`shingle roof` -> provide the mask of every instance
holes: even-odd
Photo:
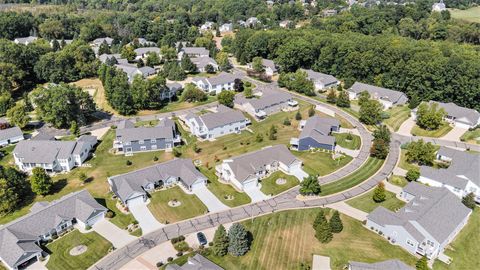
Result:
[[[211,77],[206,79],[212,86],[225,84],[228,83],[232,83],[238,78],[237,76],[230,73],[222,72],[216,76]]]
[[[272,69],[273,72],[276,72],[277,70],[276,66],[275,65],[274,61],[267,59],[262,59],[262,65],[271,69]]]
[[[222,105],[219,105],[216,112],[209,113],[198,116],[197,120],[198,119],[203,122],[206,127],[211,130],[212,129],[226,125],[235,123],[245,121],[247,120],[245,116],[239,111],[231,109]],[[192,117],[191,115],[186,117]]]
[[[216,66],[218,65],[216,61],[212,58],[207,56],[203,56],[201,57],[197,57],[191,58],[192,63],[198,68],[201,69],[205,68],[208,65]]]
[[[407,103],[408,99],[405,94],[399,91],[392,90],[363,83],[359,82],[355,82],[351,87],[349,90],[358,94],[364,91],[367,91],[373,97],[378,97],[376,98],[387,100],[395,104],[401,105]]]
[[[99,46],[100,45],[105,41],[108,45],[112,45],[113,39],[109,37],[104,37],[106,38],[98,38],[92,41],[92,43]]]
[[[20,44],[24,44],[33,42],[39,38],[34,36],[29,36],[27,37],[15,38],[16,41]]]
[[[335,137],[329,135],[333,126],[339,127],[340,123],[338,119],[327,117],[313,116],[308,119],[299,137],[299,139],[310,137],[314,139],[319,143],[331,145],[335,145]]]
[[[134,50],[137,55],[137,56],[141,56],[141,55],[153,52],[154,53],[160,54],[160,48],[156,47],[142,47]]]
[[[22,136],[23,138],[23,133],[19,127],[15,126],[15,127],[8,128],[6,129],[0,130],[0,141],[2,141],[17,137]]]
[[[162,126],[150,127],[125,128],[116,128],[116,139],[122,142],[128,142],[141,140],[158,139],[164,138],[167,139],[174,139],[174,131],[175,127],[172,121],[170,124]]]
[[[73,150],[77,142],[71,141],[62,141],[40,140],[30,140],[26,141],[20,141],[16,146],[13,152],[17,157],[22,158],[22,163],[51,163],[57,159],[67,159],[73,151]]]
[[[339,82],[338,81],[338,79],[331,75],[313,71],[314,70],[307,69],[309,70],[304,70],[307,74],[307,75],[310,80],[318,81],[322,82],[324,85],[328,85]]]
[[[477,125],[479,122],[480,116],[480,112],[476,111],[476,110],[463,107],[459,106],[454,103],[443,103],[434,101],[430,101],[429,104],[436,103],[438,104],[438,106],[444,109],[448,116],[454,117],[457,121],[465,123],[471,125]]]
[[[166,266],[166,270],[222,270],[224,269],[220,267],[212,262],[201,255],[197,253],[194,257],[189,257],[187,262],[182,266],[180,266],[176,264],[170,264]]]
[[[182,51],[188,55],[209,55],[209,51],[206,48],[202,47],[184,47],[183,46]]]
[[[272,89],[276,86],[269,85],[263,86],[263,85],[256,88],[256,91],[261,93],[261,96],[257,98],[252,98],[248,99],[241,95],[236,95],[234,102],[242,105],[248,103],[256,110],[263,110],[274,105],[278,104],[285,103],[293,99],[292,95],[283,91],[279,91]]]
[[[393,259],[395,260],[389,260],[381,262],[371,263],[356,262],[354,261],[349,262],[350,270],[414,270],[414,269],[403,262],[399,260]]]

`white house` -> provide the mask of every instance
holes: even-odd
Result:
[[[408,99],[406,95],[402,92],[384,88],[362,83],[359,82],[355,82],[348,91],[350,100],[354,100],[357,99],[361,92],[367,91],[370,95],[371,98],[377,100],[381,103],[385,110],[391,108],[392,106],[403,105],[407,103]]]
[[[189,58],[202,57],[209,57],[210,55],[209,50],[203,47],[187,47],[185,46],[179,49],[177,57],[180,62],[184,55],[188,56]],[[184,44],[182,43],[181,43],[182,45]]]
[[[443,0],[440,0],[440,2],[434,3],[432,6],[432,11],[435,12],[441,12],[447,10],[446,7],[446,6],[443,2]]]
[[[161,94],[161,99],[164,100],[174,98],[172,97],[176,96],[177,92],[182,89],[182,85],[180,83],[174,82],[170,82],[172,83],[166,83],[166,88]]]
[[[238,77],[232,74],[224,72],[219,73],[221,74],[209,78],[201,77],[193,78],[192,83],[196,85],[196,86],[204,91],[209,93],[214,92],[217,94],[225,90],[234,90],[234,82]]]
[[[0,130],[0,146],[4,146],[18,142],[24,140],[24,136],[23,133],[20,128],[15,126],[15,127],[8,128],[6,129]]]
[[[254,27],[259,24],[261,24],[261,22],[258,18],[254,17],[252,17],[248,18],[245,22],[245,27]]]
[[[233,31],[233,24],[231,23],[226,23],[224,24],[219,27],[219,31],[222,33],[231,32]]]
[[[325,91],[326,89],[338,86],[341,83],[338,79],[331,75],[313,71],[313,70],[308,69],[310,70],[304,70],[307,74],[308,79],[313,82],[316,91]]]
[[[136,54],[137,55],[135,59],[137,60],[142,59],[146,59],[151,52],[160,56],[160,48],[156,47],[141,47],[134,50],[134,51]]]
[[[267,59],[262,59],[262,63],[264,70],[265,74],[269,76],[273,76],[273,75],[277,74],[277,69],[275,64],[274,61]],[[247,66],[248,69],[253,69],[253,67],[252,63],[248,63]]]
[[[212,30],[214,26],[214,22],[208,21],[206,22],[200,26],[200,31],[203,32],[210,30]]]
[[[289,20],[284,20],[280,22],[279,25],[282,28],[288,28],[292,23],[293,25],[293,21]]]
[[[34,36],[28,36],[30,37],[16,38],[14,39],[14,43],[18,44],[27,45],[37,40],[39,38]]]
[[[458,106],[454,103],[445,103],[433,101],[429,101],[429,107],[433,104],[437,104],[439,108],[443,108],[446,114],[444,120],[455,125],[457,127],[468,129],[472,129],[480,125],[480,113],[476,110]],[[415,119],[416,117],[417,108],[412,110],[412,114]]]

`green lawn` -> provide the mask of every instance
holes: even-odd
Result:
[[[341,147],[349,149],[354,150],[360,149],[361,144],[361,140],[360,136],[352,134],[346,133],[333,133],[333,135],[336,139],[336,141],[337,145],[341,146]],[[351,140],[347,140],[347,137],[351,134],[352,138]]]
[[[201,166],[200,170],[209,180],[208,184],[208,188],[221,202],[230,207],[236,207],[245,204],[252,202],[250,198],[246,193],[239,192],[229,184],[225,184],[218,181],[218,177],[215,175],[214,168],[208,170],[202,167]]]
[[[355,186],[361,183],[366,180],[372,176],[383,166],[384,160],[369,157],[366,162],[362,166],[362,167],[355,171],[351,174],[341,179],[331,183],[326,184],[321,187],[321,191],[320,195],[324,196],[340,192],[346,190]]]
[[[333,240],[327,244],[322,244],[315,239],[312,224],[318,210],[313,208],[307,210],[291,210],[260,217],[242,222],[252,234],[253,238],[251,249],[244,257],[234,257],[229,255],[222,257],[217,257],[211,254],[206,256],[212,261],[225,269],[269,270],[274,269],[299,269],[301,263],[312,265],[312,254],[317,254],[330,257],[332,270],[342,270],[349,261],[374,262],[397,258],[411,265],[415,265],[416,258],[399,247],[389,244],[385,239],[363,227],[360,222],[341,214],[344,227],[342,232],[334,235]]]
[[[392,175],[389,179],[389,182],[397,186],[403,187],[407,185],[408,183],[408,182],[405,177],[396,175]]]
[[[451,14],[452,18],[463,20],[470,22],[480,23],[480,8],[478,5],[477,7],[473,7],[465,10],[455,9],[449,9],[449,10]]]
[[[390,114],[390,118],[384,120],[383,122],[390,127],[395,131],[398,131],[399,128],[402,124],[404,122],[410,117],[410,112],[411,112],[410,108],[407,107],[409,106],[395,106],[386,111]]]
[[[437,138],[441,137],[445,135],[453,129],[454,128],[447,123],[445,121],[438,129],[434,130],[426,130],[421,128],[417,125],[414,126],[411,131],[411,134],[415,136],[430,137]]]
[[[49,270],[79,269],[86,269],[106,255],[112,246],[112,244],[95,232],[91,232],[86,234],[82,234],[78,230],[74,230],[66,235],[51,243],[46,246],[51,253],[47,266]],[[79,245],[84,245],[88,248],[86,252],[77,256],[72,256],[69,254],[70,250]]]
[[[116,206],[116,200],[109,198],[105,199],[106,205],[107,208],[111,210],[114,214],[113,218],[110,219],[111,222],[116,225],[120,228],[122,229],[126,229],[128,225],[129,225],[136,221],[132,214],[125,214],[120,211]]]
[[[191,102],[173,101],[168,103],[163,107],[159,110],[143,110],[138,112],[137,115],[141,116],[142,115],[148,115],[152,114],[170,112],[187,109],[199,106],[217,101],[217,97],[215,96],[211,96],[209,95],[207,100],[206,101],[190,103]]]
[[[262,184],[261,190],[264,194],[271,195],[269,194],[276,195],[285,191],[299,184],[299,181],[295,176],[287,175],[279,170],[271,175],[267,178],[261,180],[261,186]],[[286,183],[282,185],[277,185],[276,180],[280,178],[286,179]]]
[[[303,170],[307,173],[313,175],[319,175],[321,176],[329,174],[339,169],[349,163],[353,158],[349,156],[343,156],[336,159],[336,160],[332,159],[332,154],[325,152],[317,152],[303,151],[301,152],[292,152],[296,157],[303,161]]]
[[[7,165],[13,166],[14,164],[13,154],[12,153],[15,147],[15,145],[10,145],[0,149],[0,165],[3,166],[9,166]]]
[[[395,194],[386,190],[386,200],[380,203],[376,203],[372,198],[374,191],[372,190],[360,196],[347,201],[346,203],[351,206],[358,209],[368,213],[372,212],[375,209],[379,206],[382,206],[390,210],[395,211],[399,209],[405,205],[406,203],[396,198]]]
[[[461,136],[461,141],[466,141],[464,142],[475,144],[480,144],[480,128],[477,128],[471,131],[468,131]]]
[[[474,269],[478,269],[480,264],[480,249],[477,247],[480,240],[480,209],[477,207],[472,214],[468,223],[454,240],[446,249],[446,255],[452,258],[452,264],[447,265],[437,260],[434,262],[434,270],[453,270]]]
[[[419,169],[419,167],[418,165],[407,162],[406,153],[409,152],[405,149],[401,149],[400,160],[398,164],[398,168],[399,167],[403,169],[408,171],[409,170]]]
[[[157,192],[151,193],[151,201],[148,205],[148,207],[154,216],[162,223],[172,223],[204,214],[207,212],[207,207],[194,195],[186,194],[180,187],[176,186],[171,188]],[[174,207],[169,207],[168,202],[175,199],[182,203],[180,206]]]

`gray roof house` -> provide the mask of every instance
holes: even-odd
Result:
[[[53,172],[70,171],[73,167],[82,165],[89,156],[91,151],[97,143],[97,137],[87,135],[83,135],[75,141],[34,140],[21,141],[18,143],[13,151],[14,160],[19,169],[27,172],[36,167],[41,167],[48,171]]]
[[[448,168],[442,169],[437,169],[427,166],[420,166],[420,178],[417,180],[431,186],[441,187],[445,187],[460,198],[472,192],[475,194],[476,201],[480,203],[480,155],[445,147],[441,147],[436,155],[438,160],[449,163]]]
[[[1,130],[0,131],[0,146],[4,146],[24,140],[24,137],[23,133],[19,127],[15,126],[13,127],[8,128]]]
[[[155,53],[159,55],[160,55],[160,48],[156,47],[141,47],[134,50],[135,54],[136,52],[137,58],[138,59],[142,59],[147,57],[149,53]]]
[[[48,202],[39,202],[33,205],[29,214],[28,214],[0,227],[0,259],[5,265],[11,269],[19,269],[24,263],[33,263],[41,258],[43,252],[40,243],[51,239],[53,235],[57,235],[72,227],[76,223],[83,227],[90,226],[103,219],[107,209],[96,202],[86,190],[82,190],[65,196],[56,201]]]
[[[178,91],[182,89],[183,87],[180,83],[176,82],[169,82],[171,83],[166,83],[166,87],[167,89],[161,93],[161,100],[170,99],[176,95]]]
[[[348,266],[348,270],[415,270],[414,268],[397,259],[392,259],[394,260],[389,260],[380,262],[372,263],[366,263],[360,262],[350,261]]]
[[[118,64],[114,66],[126,73],[128,78],[129,82],[133,82],[135,76],[139,75],[143,78],[147,78],[149,76],[156,74],[156,72],[154,68],[147,66],[142,67],[138,68],[136,65],[128,64]]]
[[[399,195],[404,200],[409,201],[406,205],[395,213],[383,207],[378,207],[367,216],[366,226],[389,239],[391,243],[400,246],[413,254],[425,255],[430,259],[435,259],[455,237],[467,223],[472,210],[464,206],[460,199],[453,194],[446,188],[430,187],[424,185],[416,182],[410,182]]]
[[[320,148],[332,151],[334,151],[336,143],[335,137],[331,136],[331,132],[338,132],[340,129],[340,123],[338,119],[328,117],[313,116],[306,120],[301,122],[300,127],[302,130],[300,136],[297,138],[292,138],[290,143],[295,150],[301,151],[308,150],[312,148]]]
[[[104,37],[106,38],[98,38],[94,40],[91,42],[91,46],[99,47],[99,46],[105,42],[108,46],[111,46],[113,42],[113,39],[109,37]]]
[[[206,56],[200,56],[202,57],[197,57],[191,58],[192,63],[197,67],[198,72],[204,72],[208,71],[206,69],[207,65],[211,65],[215,71],[219,69],[219,67],[217,63],[213,58]]]
[[[278,71],[276,66],[273,60],[265,59],[262,58],[262,64],[264,68],[265,72],[266,75],[271,76],[275,75],[277,72]],[[250,70],[251,69],[253,68],[252,63],[248,63],[247,66]]]
[[[245,129],[250,122],[243,114],[242,112],[231,109],[223,105],[219,105],[214,112],[212,112],[200,115],[196,115],[191,113],[184,117],[184,121],[189,128],[191,133],[200,138],[205,139],[214,139],[218,137],[234,133],[238,133]]]
[[[274,145],[252,152],[228,159],[223,160],[223,163],[217,166],[216,169],[223,180],[232,184],[240,190],[258,188],[258,184],[259,180],[270,175],[273,172],[280,170],[287,174],[298,176],[297,175],[302,172],[301,168],[302,162],[291,153],[285,145]],[[298,180],[303,180],[303,178]]]
[[[455,126],[461,127],[466,129],[470,128],[474,128],[480,125],[480,112],[476,111],[476,110],[463,107],[459,106],[454,103],[450,102],[451,103],[445,103],[433,101],[429,101],[429,105],[434,103],[438,104],[438,107],[444,109],[446,113],[445,120],[455,124]],[[413,113],[417,112],[415,109]]]
[[[99,56],[98,55],[98,60],[99,59],[101,63],[105,64],[107,61],[107,59],[116,59],[117,63],[120,64],[128,64],[128,60],[123,58],[122,58],[120,54],[103,54]]]
[[[385,109],[389,108],[396,105],[403,105],[407,103],[408,99],[406,95],[402,92],[384,88],[359,82],[355,82],[348,90],[350,99],[356,99],[361,92],[366,91],[370,94],[371,98],[376,99],[382,104]]]
[[[202,47],[184,47],[180,49],[179,54],[179,59],[180,61],[185,53],[189,58],[197,57],[208,57],[210,56],[209,52],[206,48]]]
[[[27,37],[15,38],[14,41],[14,43],[23,45],[27,45],[37,40],[39,38],[34,36],[33,36],[29,36]]]
[[[177,132],[174,121],[166,118],[160,120],[158,125],[154,127],[134,127],[128,120],[124,123],[120,123],[116,130],[116,136],[113,143],[113,147],[116,151],[124,153],[126,155],[132,155],[133,153],[140,152],[164,150],[170,150],[177,144],[181,142],[180,136]]]
[[[190,159],[175,159],[124,174],[109,177],[108,180],[111,189],[125,205],[133,203],[144,202],[147,198],[147,192],[153,190],[159,186],[170,186],[178,184],[189,192],[195,189],[206,185],[207,179],[204,175],[197,170]]]
[[[192,79],[192,83],[196,85],[199,88],[206,92],[214,92],[218,94],[224,90],[234,90],[233,86],[235,81],[238,77],[230,73],[222,72],[215,76],[207,78],[208,77],[196,77]]]
[[[312,81],[314,84],[315,89],[318,90],[323,91],[329,88],[334,87],[340,84],[339,80],[333,76],[331,75],[313,71],[314,70],[307,69],[309,70],[304,70],[307,74],[308,79]]]
[[[224,24],[219,27],[219,31],[222,33],[228,32],[232,32],[233,30],[233,23],[226,23]]]
[[[188,258],[187,262],[182,266],[180,266],[176,264],[170,264],[166,266],[166,270],[222,270],[224,269],[220,267],[212,262],[201,255],[197,254],[193,256]]]

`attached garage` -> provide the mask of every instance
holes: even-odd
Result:
[[[248,189],[256,188],[257,186],[257,179],[253,179],[245,182],[243,182],[243,190]]]
[[[145,204],[145,196],[144,194],[140,194],[136,196],[133,196],[126,201],[128,202],[126,202],[129,207],[133,205]]]
[[[191,189],[192,191],[198,188],[205,187],[206,183],[206,181],[202,179],[203,180],[200,180],[196,182],[191,185]]]
[[[94,217],[89,218],[87,222],[87,225],[92,226],[99,221],[103,220],[105,215],[105,211],[100,211],[102,212],[96,213],[97,214],[92,216]]]

